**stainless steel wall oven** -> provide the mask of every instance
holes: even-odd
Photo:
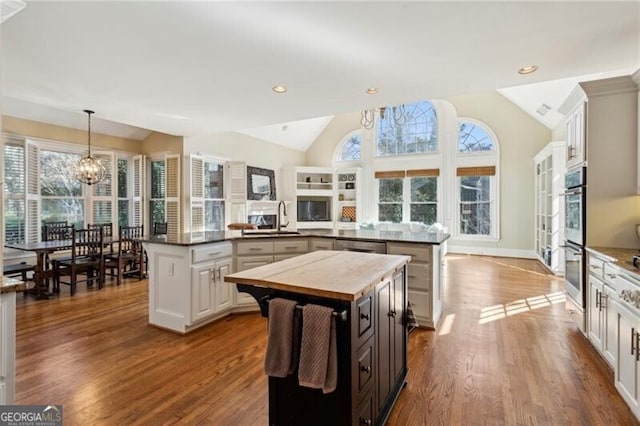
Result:
[[[565,275],[567,299],[567,308],[580,328],[584,333],[586,328],[584,311],[586,307],[586,278],[585,274],[586,254],[584,248],[586,241],[586,168],[582,167],[566,172],[565,179]]]

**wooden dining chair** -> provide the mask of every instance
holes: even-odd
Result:
[[[104,237],[113,237],[113,224],[111,223],[103,223],[99,224],[90,224],[86,227],[89,229],[100,229],[102,232]]]
[[[144,276],[144,267],[145,269],[144,252],[141,240],[144,235],[144,225],[137,226],[119,227],[118,248],[117,253],[105,254],[104,259],[104,263],[105,275],[116,276],[116,285],[119,285],[124,277],[137,277],[140,281]]]
[[[88,229],[74,230],[71,243],[71,257],[63,259],[53,259],[54,279],[54,291],[59,293],[60,289],[60,283],[70,285],[70,291],[72,296],[76,293],[78,283],[87,283],[87,286],[91,286],[97,282],[98,288],[102,288],[104,280],[103,245],[103,235],[101,229],[97,228],[93,229]],[[70,277],[68,281],[63,281],[61,278],[66,276]]]
[[[42,232],[41,237],[42,241],[67,240],[72,238],[72,234],[74,229],[74,225],[68,225],[66,221],[62,221],[60,222],[44,222],[42,226]]]

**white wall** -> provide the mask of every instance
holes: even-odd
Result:
[[[208,136],[184,137],[184,154],[196,153],[207,154],[235,161],[246,161],[246,165],[263,168],[275,170],[277,198],[281,199],[282,184],[281,167],[305,165],[305,153],[300,151],[288,148],[235,132],[228,132]]]

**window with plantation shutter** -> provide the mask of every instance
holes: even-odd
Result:
[[[203,157],[196,155],[191,155],[190,160],[191,202],[191,218],[190,229],[193,235],[196,237],[204,233],[205,226],[204,209],[204,161]]]
[[[230,202],[229,209],[229,218],[228,222],[233,223],[245,223],[247,220],[246,202],[247,198],[247,167],[246,162],[229,162],[227,166],[229,181],[229,196],[228,198]]]
[[[191,154],[189,158],[190,168],[189,172],[190,182],[190,222],[191,232],[197,236],[206,231],[217,231],[224,230],[226,221],[225,214],[225,163],[221,160],[195,154]]]
[[[24,142],[5,138],[4,147],[4,223],[5,241],[12,243],[24,243],[26,240],[26,193],[25,160],[25,151]]]
[[[179,212],[180,204],[180,171],[179,162],[180,158],[178,154],[170,154],[165,157],[166,169],[166,173],[165,177],[166,181],[166,211],[167,233],[167,238],[176,240],[178,238],[180,231],[180,216]]]
[[[114,203],[116,188],[117,176],[114,172],[115,154],[113,153],[97,152],[93,154],[101,163],[105,167],[106,173],[103,180],[92,186],[91,209],[91,216],[92,224],[100,224],[109,223],[114,224],[116,220],[115,214]]]
[[[38,146],[34,143],[28,140],[25,142],[26,152],[26,176],[27,188],[26,201],[27,205],[26,214],[26,234],[27,242],[37,242],[40,238],[40,227],[39,223],[40,217],[40,183],[39,150]]]

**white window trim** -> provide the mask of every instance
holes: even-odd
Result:
[[[413,177],[406,176],[402,178],[386,178],[389,179],[402,179],[402,223],[410,223],[415,222],[410,219],[411,200],[411,180]],[[434,176],[437,180],[437,194],[436,192],[437,199],[436,206],[437,210],[436,221],[438,223],[442,223],[442,219],[443,211],[442,213],[443,204],[441,200],[441,181],[440,176]],[[379,197],[380,193],[379,184],[381,179],[375,178],[375,189],[375,222],[379,222],[379,208],[380,202]],[[423,203],[415,203],[419,205]]]
[[[456,135],[455,144],[455,166],[453,171],[454,175],[457,167],[471,167],[494,166],[496,171],[490,180],[491,202],[491,231],[490,235],[474,235],[462,234],[460,228],[460,179],[456,174],[455,179],[455,197],[451,197],[456,205],[452,205],[453,211],[454,225],[451,230],[453,238],[458,241],[469,241],[496,242],[501,241],[500,218],[500,142],[493,130],[485,123],[473,118],[467,117],[458,117],[457,124],[458,131],[461,122],[469,122],[483,129],[492,138],[494,145],[493,151],[458,152],[458,141],[459,135]]]
[[[362,129],[358,128],[350,131],[343,136],[337,144],[332,156],[332,163],[335,168],[354,167],[358,167],[363,161],[363,153],[362,148],[364,141],[364,133]],[[360,160],[341,160],[341,156],[343,145],[348,141],[355,135],[360,135]]]

